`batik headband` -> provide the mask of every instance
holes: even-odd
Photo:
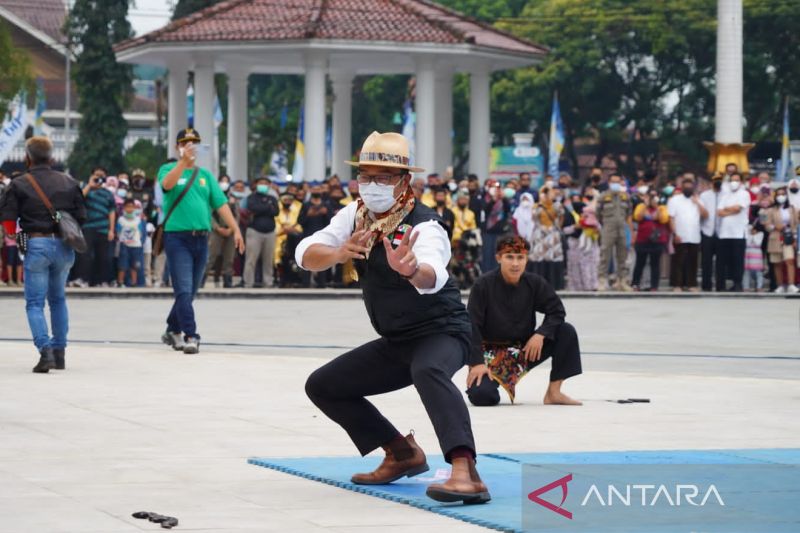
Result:
[[[515,236],[504,240],[503,240],[497,252],[499,255],[510,254],[528,254],[529,246],[526,240],[520,236]]]

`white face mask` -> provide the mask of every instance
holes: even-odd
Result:
[[[750,191],[754,194],[758,194],[760,190],[761,189],[757,186],[754,186],[750,188]]]
[[[374,213],[383,213],[389,210],[395,204],[394,192],[395,186],[391,185],[382,185],[372,182],[367,184],[363,184],[359,183],[359,193],[367,208]]]
[[[223,192],[227,192],[228,191],[230,187],[230,183],[226,182],[221,182],[220,184],[219,182],[220,188]]]
[[[782,205],[783,203],[784,205],[787,200],[787,196],[785,195],[778,195],[776,198],[777,203]]]
[[[736,191],[740,188],[741,184],[741,182],[737,181],[731,181],[729,184],[731,190],[735,192]]]
[[[637,189],[639,193],[639,194],[644,195],[648,192],[648,187],[646,186],[641,186]]]
[[[624,189],[620,183],[612,183],[610,184],[609,185],[609,189],[613,192],[620,192]]]

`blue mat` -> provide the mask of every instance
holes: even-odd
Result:
[[[361,493],[408,505],[491,529],[509,532],[522,532],[522,464],[780,464],[800,464],[800,449],[759,449],[733,450],[692,450],[503,454],[480,455],[478,461],[480,472],[492,495],[492,501],[485,505],[441,504],[427,497],[424,492],[429,484],[446,480],[449,475],[449,466],[441,459],[429,457],[430,471],[414,478],[405,478],[390,485],[370,486],[355,485],[349,481],[353,472],[368,472],[380,463],[381,457],[250,458],[249,463]]]

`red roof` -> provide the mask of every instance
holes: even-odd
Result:
[[[545,48],[513,36],[427,0],[227,0],[171,23],[163,28],[119,44],[115,50],[120,51],[149,43],[267,41],[290,41],[314,39],[329,40],[374,41],[405,43],[470,44],[521,54],[541,55],[546,52]]]
[[[0,0],[0,7],[9,11],[36,29],[41,31],[60,43],[65,42],[65,37],[61,32],[66,16],[66,7],[63,0],[37,0],[33,2],[29,0]]]

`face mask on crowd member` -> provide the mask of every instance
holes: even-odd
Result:
[[[735,173],[730,176],[730,181],[729,186],[731,191],[736,192],[740,189],[741,185],[741,176],[737,173]]]
[[[785,189],[781,192],[780,190],[776,196],[776,202],[779,206],[784,207],[788,204],[788,197],[785,193]]]
[[[695,190],[693,181],[685,180],[682,185],[682,192],[685,197],[688,198],[693,197]]]
[[[624,188],[623,187],[621,175],[613,174],[609,178],[609,189],[611,192],[618,193],[622,192]]]
[[[670,197],[674,193],[675,187],[671,185],[668,185],[664,187],[663,192],[665,196]]]
[[[458,184],[453,180],[452,180],[447,183],[448,190],[449,190],[451,194],[454,193],[458,190]]]
[[[123,214],[126,219],[135,219],[137,216],[135,203],[132,201],[125,201],[123,208]]]
[[[713,179],[712,184],[714,191],[720,191],[722,187],[722,179],[721,177],[718,179]]]
[[[514,198],[516,194],[516,190],[515,189],[510,187],[506,187],[503,191],[503,194],[506,199],[512,199]]]
[[[269,190],[269,185],[266,183],[261,182],[256,184],[256,192],[260,194],[268,194]]]
[[[116,192],[117,196],[121,198],[126,198],[127,194],[127,188],[124,187],[120,185]]]
[[[650,188],[646,185],[642,185],[637,188],[637,192],[641,195],[643,196],[646,195],[649,189]]]
[[[281,193],[280,200],[281,204],[285,210],[289,210],[294,202],[295,200],[294,195],[288,192]]]

